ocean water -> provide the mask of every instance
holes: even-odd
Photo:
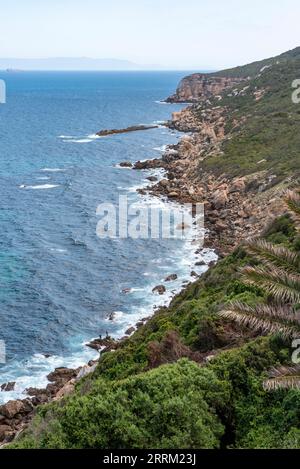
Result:
[[[0,365],[0,383],[18,381],[14,392],[0,392],[0,403],[21,396],[25,388],[31,386],[42,386],[47,383],[46,376],[55,366],[79,366],[98,355],[84,344],[92,338],[108,333],[119,336],[139,318],[148,316],[155,305],[167,304],[172,294],[180,289],[183,281],[189,280],[195,263],[195,247],[181,240],[165,240],[99,239],[96,234],[97,221],[96,207],[103,202],[117,203],[120,194],[127,195],[132,202],[142,201],[135,189],[145,184],[145,178],[154,172],[139,172],[118,168],[118,163],[125,160],[133,161],[158,157],[165,144],[175,143],[181,136],[163,127],[152,130],[95,139],[95,131],[110,128],[121,128],[137,124],[151,124],[169,119],[172,112],[178,110],[182,106],[160,104],[160,100],[172,93],[185,72],[93,73],[0,73],[7,86],[7,104],[0,106],[0,338],[6,345],[7,363]],[[178,280],[168,285],[167,294],[160,298],[153,296],[152,289],[171,273],[178,273]],[[133,288],[130,294],[123,294],[123,288]],[[118,311],[113,322],[107,316]],[[211,259],[212,252],[205,252],[206,257]]]

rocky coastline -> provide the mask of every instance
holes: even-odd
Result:
[[[166,125],[170,128],[185,133],[178,144],[169,146],[161,158],[133,163],[121,161],[120,166],[134,170],[149,170],[161,168],[165,170],[165,177],[159,181],[153,176],[148,176],[149,186],[138,190],[142,194],[149,194],[181,203],[205,203],[205,226],[206,230],[205,247],[214,248],[221,257],[229,253],[240,243],[259,234],[265,226],[284,211],[278,191],[271,176],[263,171],[248,175],[237,175],[221,174],[211,171],[204,171],[200,164],[210,156],[221,152],[223,142],[230,137],[226,132],[226,108],[220,105],[210,104],[210,98],[218,96],[221,92],[238,84],[246,79],[225,79],[197,74],[183,80],[175,94],[165,101],[172,103],[179,102],[196,103],[179,112],[173,113],[172,118]],[[28,424],[34,415],[37,407],[46,403],[64,398],[73,392],[78,381],[94,371],[97,365],[97,360],[77,369],[58,368],[48,375],[49,383],[45,389],[28,389],[26,399],[10,401],[0,407],[0,446],[11,442]],[[114,350],[138,328],[144,325],[148,318],[144,318],[133,327],[129,328],[124,337],[118,341],[109,337],[93,339],[88,346],[102,353]],[[102,136],[154,128],[159,126],[137,126],[125,129],[101,131],[97,135]],[[153,294],[164,295],[165,285],[159,285],[153,289]],[[14,383],[4,383],[1,391],[12,390]],[[171,281],[175,274],[171,274],[165,281]],[[203,109],[199,111],[199,104],[203,103]]]

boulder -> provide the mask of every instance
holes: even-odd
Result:
[[[203,260],[199,260],[201,261],[198,261],[194,264],[197,266],[203,266],[207,265],[205,261]]]
[[[169,275],[167,278],[166,276],[165,282],[169,282],[174,281],[178,278],[177,274],[173,274]]]
[[[220,209],[225,207],[228,201],[228,192],[225,190],[217,190],[214,194],[212,202],[215,208],[216,209]]]
[[[133,334],[135,331],[135,327],[130,327],[130,328],[126,330],[125,335],[129,336]]]
[[[229,193],[240,192],[246,191],[245,190],[246,186],[245,182],[245,178],[241,178],[234,180],[229,189]]]
[[[9,383],[5,383],[1,385],[1,391],[5,392],[9,392],[14,390],[16,382],[7,382]]]
[[[5,417],[9,419],[13,419],[16,415],[24,412],[25,411],[25,407],[24,403],[20,400],[11,400],[5,404],[0,407],[0,414],[4,415]]]
[[[159,179],[155,176],[150,176],[145,179],[149,180],[151,182],[155,182]]]
[[[128,168],[132,168],[133,164],[132,163],[128,161],[123,161],[125,162],[122,162],[118,165],[121,167]]]
[[[200,276],[194,271],[192,271],[191,274],[192,277],[198,278]]]
[[[224,231],[228,228],[226,223],[225,223],[221,221],[217,221],[215,224],[215,228],[214,226],[216,232],[219,233],[223,232]]]
[[[169,185],[169,181],[167,179],[163,179],[159,182],[160,186],[164,187],[168,187]]]
[[[0,441],[4,441],[9,433],[13,430],[12,429],[10,426],[6,425],[0,425]]]
[[[60,368],[56,368],[54,372],[51,372],[47,377],[47,378],[50,382],[67,381],[76,376],[76,370],[63,367],[58,367]]]
[[[75,384],[73,379],[66,384],[57,392],[55,398],[54,396],[54,401],[60,400],[61,399],[73,393],[75,389]]]
[[[156,294],[163,295],[166,291],[166,289],[164,285],[159,285],[154,288],[153,288],[152,292]]]

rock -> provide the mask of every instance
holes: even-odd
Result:
[[[90,343],[86,344],[88,347],[93,349],[97,351],[100,351],[105,347],[107,351],[115,348],[116,344],[116,341],[110,337],[106,337],[103,339],[100,338],[92,340]]]
[[[198,73],[196,73],[183,78],[178,87],[176,93],[172,96],[166,99],[166,102],[171,103],[193,103],[207,99],[221,94],[224,90],[235,86],[242,82],[244,79],[240,78],[236,78],[215,76]],[[175,121],[180,119],[180,112],[175,112],[172,116]]]
[[[221,221],[217,221],[215,224],[215,230],[218,234],[219,233],[226,230],[229,227],[226,224]]]
[[[203,260],[197,262],[196,261],[195,266],[206,266],[207,265],[205,261]]]
[[[127,294],[131,293],[132,289],[130,288],[124,288],[123,290],[122,288],[122,293]],[[114,319],[114,317],[111,319],[111,316],[115,314],[116,313],[111,313],[111,315],[109,317],[110,320],[115,320]]]
[[[168,187],[169,185],[169,181],[167,179],[163,179],[159,182],[160,186],[164,187]]]
[[[158,178],[156,176],[150,176],[145,179],[149,180],[150,182],[154,182],[158,181]]]
[[[200,276],[194,271],[192,271],[191,274],[192,277],[198,278]]]
[[[8,382],[10,383],[5,383],[1,385],[1,391],[5,392],[9,392],[14,390],[16,382]]]
[[[178,276],[177,274],[172,274],[167,277],[166,278],[164,281],[167,282],[169,282],[177,280]]]
[[[135,331],[135,327],[130,327],[130,328],[126,330],[125,335],[129,336],[133,334]]]
[[[162,295],[166,292],[166,289],[164,285],[160,285],[156,286],[155,288],[153,288],[152,292],[157,294]]]
[[[60,368],[56,368],[54,372],[51,372],[47,377],[47,379],[51,382],[55,382],[53,383],[60,381],[68,381],[72,378],[76,376],[76,370],[63,367],[58,367]]]
[[[174,191],[172,191],[168,193],[168,197],[171,198],[176,198],[178,197],[178,193]]]
[[[60,389],[56,394],[56,395],[53,400],[56,401],[61,399],[73,393],[75,389],[75,384],[74,380],[71,380]]]
[[[41,389],[30,387],[31,388],[27,388],[25,391],[28,396],[35,397],[40,396],[46,394],[46,389]]]
[[[25,407],[24,403],[20,400],[11,400],[5,404],[0,407],[0,414],[4,415],[5,417],[9,419],[13,419],[16,415],[24,412],[25,408]]]
[[[234,180],[229,189],[229,193],[240,192],[244,192],[246,187],[245,180],[245,178],[241,178]]]
[[[81,368],[76,377],[75,380],[78,381],[83,378],[94,372],[97,367],[97,362],[91,365],[86,365]]]
[[[13,430],[12,429],[9,425],[0,425],[0,441],[4,441],[9,433]]]
[[[226,190],[220,190],[216,191],[213,197],[213,199],[212,201],[215,208],[215,209],[219,209],[225,207],[228,201],[228,194]]]
[[[121,167],[128,168],[132,168],[133,164],[132,163],[128,161],[123,161],[125,162],[122,162],[118,165]]]
[[[164,167],[164,164],[161,159],[154,159],[150,160],[142,161],[138,161],[133,165],[133,169],[137,170],[141,170],[152,169],[160,168]]]
[[[116,134],[126,133],[131,132],[147,130],[154,129],[160,127],[157,125],[138,125],[136,126],[132,126],[122,129],[103,130],[98,132],[96,135],[101,136],[106,136]]]
[[[5,443],[9,443],[13,441],[16,435],[16,432],[14,431],[9,431],[5,432],[5,437],[4,441]]]

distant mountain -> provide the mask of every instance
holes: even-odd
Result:
[[[10,58],[0,58],[0,70],[42,70],[46,71],[51,70],[83,70],[96,70],[142,70],[160,68],[159,66],[151,65],[147,66],[134,63],[126,60],[114,59],[94,59],[86,57],[71,58],[69,57],[63,57],[59,58],[30,59]]]

